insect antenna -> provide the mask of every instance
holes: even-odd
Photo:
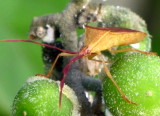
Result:
[[[36,44],[46,47],[54,49],[56,49],[63,52],[72,54],[76,54],[78,52],[73,52],[62,49],[59,48],[48,44],[41,43],[36,41],[30,40],[16,39],[12,40],[0,40],[0,42],[27,42]]]

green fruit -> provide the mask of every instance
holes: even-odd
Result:
[[[118,85],[128,98],[130,100],[133,102],[137,103],[137,105],[130,104],[122,98],[120,94],[115,87],[111,81],[107,78],[105,78],[103,89],[104,94],[105,104],[114,116],[159,116],[160,114],[160,63],[160,59],[158,56],[154,55],[137,54],[133,54],[131,55],[125,56],[120,59],[114,63],[111,67],[111,73]]]
[[[62,89],[66,92],[63,92],[62,103],[61,108],[59,108],[59,90],[58,83],[52,80],[41,77],[34,77],[20,89],[15,98],[13,103],[12,110],[12,115],[15,116],[71,116],[72,114],[73,109],[73,105],[70,99],[67,98],[67,97],[72,96],[72,99],[74,98],[74,93],[69,87],[65,85],[64,89]],[[69,92],[69,96],[65,97],[67,92]]]

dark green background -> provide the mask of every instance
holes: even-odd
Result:
[[[37,45],[25,43],[0,43],[0,116],[2,115],[4,116],[9,115],[11,105],[13,100],[16,93],[28,78],[38,73],[43,73],[43,66],[41,56],[41,47]],[[1,0],[0,7],[0,39],[28,39],[28,34],[29,26],[33,17],[35,16],[39,16],[45,14],[61,11],[65,6],[69,0],[34,0],[5,0],[3,1]],[[156,0],[150,0],[150,5],[146,11],[148,12],[144,13],[139,13],[145,16],[143,16],[147,21],[150,32],[153,36],[153,46],[152,44],[154,53],[155,52],[159,52],[160,53],[160,13],[159,15],[160,7],[157,5],[160,5],[160,1]]]

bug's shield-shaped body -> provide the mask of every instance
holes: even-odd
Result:
[[[104,50],[110,49],[112,47],[116,46],[127,45],[140,42],[141,41],[142,41],[147,34],[146,33],[133,30],[129,29],[115,27],[101,28],[86,26],[85,33],[85,46],[88,46],[88,48],[91,52],[92,53],[97,53]]]

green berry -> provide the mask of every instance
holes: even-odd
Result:
[[[59,87],[58,83],[52,80],[41,77],[34,77],[29,80],[32,80],[28,82],[20,89],[15,98],[12,107],[12,115],[15,116],[71,116],[73,112],[73,105],[71,101],[74,101],[67,98],[72,98],[68,96],[73,96],[71,97],[76,98],[74,95],[74,93],[69,87],[65,85],[62,99],[62,105],[60,109],[59,106]],[[67,94],[68,91],[69,93],[69,95],[65,95]]]
[[[120,94],[115,87],[111,81],[107,78],[105,78],[103,89],[104,95],[105,104],[114,116],[156,116],[160,115],[160,99],[159,101],[160,95],[160,59],[159,57],[155,55],[135,54],[130,54],[132,55],[125,56],[120,59],[114,63],[111,67],[111,73],[117,83],[121,89],[125,94],[129,100],[138,104],[136,105],[130,104],[122,98]]]

